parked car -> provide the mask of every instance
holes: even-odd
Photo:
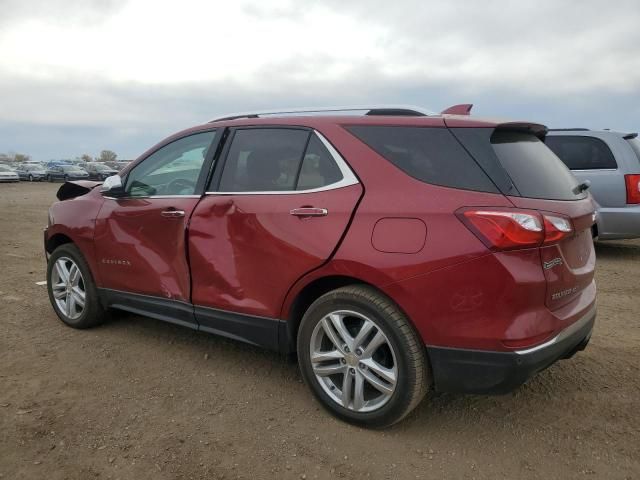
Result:
[[[27,180],[31,182],[36,181],[44,181],[47,177],[47,170],[40,164],[32,163],[28,163],[22,165],[16,170],[19,176],[20,180]]]
[[[0,164],[0,182],[19,182],[19,177],[15,170],[10,167],[6,165]]]
[[[50,160],[46,162],[45,161],[45,166],[48,170],[49,168],[65,165],[71,165],[70,161],[66,160]]]
[[[295,116],[257,113],[223,118],[177,133],[151,148],[119,175],[108,178],[101,187],[66,183],[58,192],[59,201],[51,205],[45,238],[49,298],[58,317],[71,328],[88,328],[104,321],[110,308],[129,311],[287,353],[296,352],[304,380],[323,406],[339,418],[364,426],[386,426],[400,420],[418,404],[428,390],[448,392],[499,393],[510,391],[544,368],[585,348],[595,323],[595,256],[590,230],[595,218],[593,201],[562,162],[543,143],[547,128],[530,122],[500,122],[456,115],[424,115],[421,109],[371,107],[362,115],[332,116],[304,111]]]
[[[117,174],[118,170],[111,168],[103,163],[95,162],[87,162],[85,168],[85,169],[89,175],[89,178],[93,180],[103,180],[110,176]]]
[[[590,190],[597,204],[597,223],[594,227],[594,236],[601,240],[633,238],[640,237],[640,141],[637,133],[624,133],[606,130],[568,129],[550,131],[546,141],[547,145],[572,171],[581,182],[590,181]]]
[[[101,163],[115,170],[121,170],[121,168],[118,161],[106,161]]]
[[[50,183],[56,180],[61,180],[65,181],[72,180],[88,180],[89,176],[86,171],[74,165],[62,164],[64,165],[53,166],[47,170],[47,179]]]

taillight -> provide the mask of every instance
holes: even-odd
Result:
[[[625,175],[626,191],[627,196],[626,203],[629,204],[640,204],[640,174],[628,174],[630,175]]]
[[[573,234],[573,228],[569,219],[558,215],[544,214],[535,211],[513,210],[465,209],[457,213],[463,222],[491,250],[509,250],[525,248],[531,248],[556,243]]]
[[[570,221],[566,218],[553,215],[543,214],[545,233],[544,245],[560,242],[559,241],[569,236],[574,232]]]

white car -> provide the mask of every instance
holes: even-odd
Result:
[[[19,178],[18,173],[9,167],[5,165],[0,165],[0,182],[19,182]]]

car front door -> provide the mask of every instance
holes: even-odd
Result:
[[[158,311],[167,313],[165,319],[179,323],[192,323],[192,311],[188,305],[191,288],[185,241],[186,229],[190,216],[201,197],[209,170],[215,136],[215,130],[210,130],[192,134],[172,141],[160,147],[139,163],[123,178],[125,197],[106,198],[96,222],[95,243],[103,294],[109,295],[111,305],[122,303],[134,312],[137,303],[142,303],[140,310],[151,310],[155,304]],[[174,312],[167,310],[168,305],[175,307]],[[162,318],[163,313],[155,315]]]
[[[193,285],[192,298],[200,329],[224,334],[276,349],[278,338],[278,318],[285,294],[298,278],[326,261],[339,243],[363,190],[356,177],[339,154],[322,135],[312,130],[286,127],[254,128],[233,129],[222,153],[224,164],[219,162],[207,192],[194,211],[189,228],[189,255]]]

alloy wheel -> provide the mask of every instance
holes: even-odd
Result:
[[[368,412],[379,409],[390,400],[396,388],[398,377],[398,367],[393,346],[382,330],[373,320],[362,314],[353,311],[341,310],[326,314],[318,323],[312,332],[310,344],[310,357],[312,369],[317,381],[330,398],[343,407],[356,412]]]
[[[82,314],[84,310],[86,301],[86,293],[84,280],[81,272],[76,263],[70,257],[60,257],[56,261],[51,272],[51,281],[53,296],[59,310],[68,318],[73,320],[79,318]]]

